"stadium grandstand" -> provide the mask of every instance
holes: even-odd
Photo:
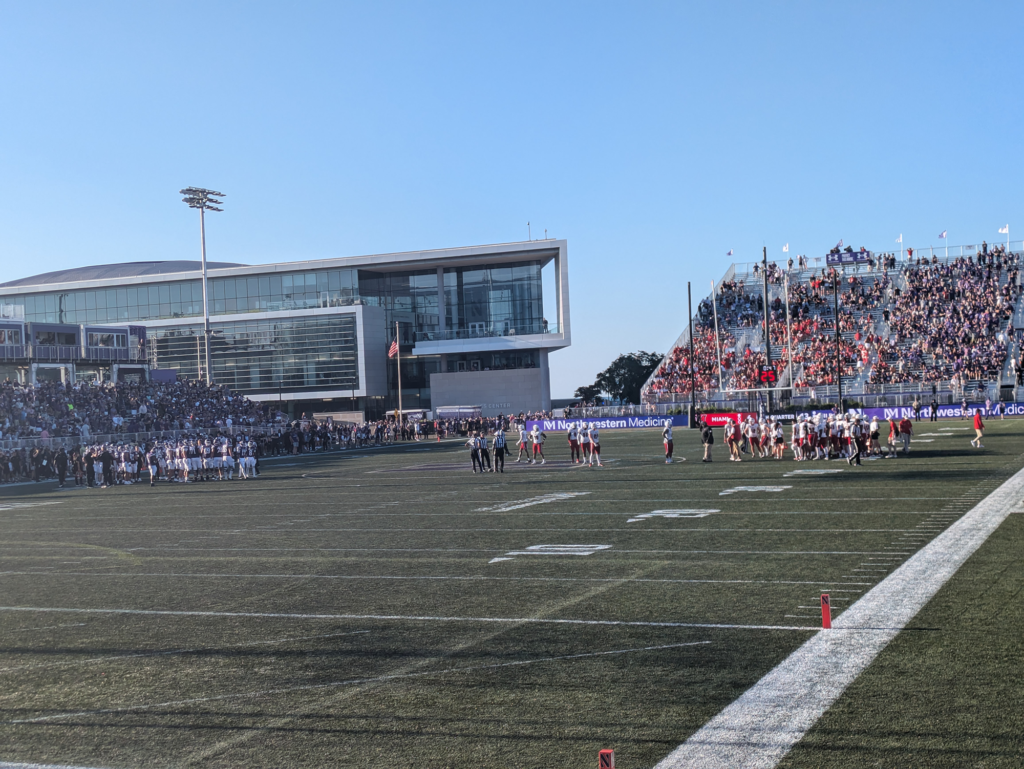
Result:
[[[1017,333],[1022,325],[1021,249],[983,244],[952,249],[957,255],[875,253],[847,248],[820,259],[731,265],[710,295],[698,302],[692,326],[694,399],[703,407],[750,407],[757,396],[759,366],[768,364],[765,345],[765,284],[767,288],[771,364],[778,368],[777,392],[782,404],[802,405],[836,399],[841,382],[843,396],[870,405],[898,405],[925,398],[945,403],[967,397],[1015,397],[1021,356]],[[691,402],[690,328],[689,324],[641,390],[643,403],[662,412]]]

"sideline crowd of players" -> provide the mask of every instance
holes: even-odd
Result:
[[[38,468],[50,467],[58,482],[58,488],[63,488],[72,479],[76,487],[102,488],[146,482],[153,486],[159,481],[185,483],[234,480],[236,472],[241,481],[259,476],[257,442],[251,437],[243,435],[233,438],[226,436],[206,437],[198,436],[173,440],[159,440],[144,444],[127,442],[112,444],[95,444],[73,448],[69,451],[62,446],[34,466]],[[37,469],[33,479],[42,480]],[[10,472],[9,466],[2,469]]]

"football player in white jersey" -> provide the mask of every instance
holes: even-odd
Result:
[[[533,457],[529,464],[536,464],[536,456],[540,456],[540,464],[546,464],[546,460],[543,453],[543,445],[547,435],[541,431],[536,424],[530,434],[530,439],[532,443],[533,453]]]
[[[530,463],[530,451],[528,445],[528,432],[525,426],[525,422],[521,422],[518,426],[519,435],[518,444],[519,453],[516,462],[519,463],[522,459],[525,452],[527,463]]]
[[[153,487],[159,471],[159,449],[155,446],[147,451],[145,455],[146,463],[148,467],[150,478],[150,486]]]
[[[672,423],[671,419],[665,419],[662,433],[665,450],[666,463],[669,464],[673,462],[673,454],[674,448],[672,430]]]
[[[592,467],[595,461],[598,467],[603,467],[600,458],[600,447],[599,430],[596,423],[591,423],[586,429],[586,433],[590,447],[588,467]]]
[[[587,423],[580,421],[577,423],[581,450],[581,463],[586,463],[589,459],[591,449]]]
[[[758,458],[760,454],[759,450],[760,438],[758,425],[754,420],[753,416],[748,416],[743,426],[744,434],[747,439],[751,454],[751,458]]]
[[[579,436],[579,426],[575,423],[570,423],[567,433],[568,441],[570,449],[571,463],[574,464],[581,462]]]
[[[222,479],[225,468],[227,471],[228,480],[233,480],[233,474],[235,463],[232,454],[232,447],[229,439],[222,439],[220,446],[220,450],[221,458],[219,471]]]

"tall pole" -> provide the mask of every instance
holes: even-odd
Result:
[[[765,245],[763,248],[763,307],[764,313],[765,343],[766,365],[771,366],[771,351],[770,334],[769,311],[768,279],[767,270],[767,250]],[[772,411],[771,389],[769,387],[766,392],[766,399],[767,411],[770,415]]]
[[[396,343],[397,374],[398,392],[399,411],[397,422],[400,429],[403,422],[402,391],[401,381],[400,358],[399,325],[399,323],[396,319],[396,335],[395,339]]]
[[[834,281],[834,303],[836,342],[837,382],[838,388],[838,410],[840,414],[845,411],[843,402],[842,387],[842,360],[839,321],[838,288],[839,275],[838,271],[834,271],[833,275]]]
[[[211,383],[210,354],[210,319],[208,299],[207,265],[205,239],[205,227],[204,208],[200,207],[201,239],[202,267],[202,282],[204,317],[205,380],[208,387]]]
[[[691,286],[688,280],[688,304],[689,326],[690,364],[691,406],[689,422],[691,427],[695,427],[696,409],[695,380],[695,374],[694,374],[696,363],[694,356],[693,328],[694,324],[693,319],[691,297]]]
[[[712,279],[711,284],[714,320],[717,358],[718,366],[718,387],[720,392],[724,391],[722,379],[722,373],[721,348],[719,334],[719,330],[717,314],[717,308],[715,283]]]
[[[784,282],[785,294],[785,302],[788,352],[788,364],[791,397],[794,393],[793,388],[794,387],[793,376],[793,351],[791,333],[791,329],[790,310],[788,296],[788,272]]]

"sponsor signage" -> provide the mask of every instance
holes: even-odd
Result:
[[[585,417],[568,419],[530,420],[526,422],[526,429],[531,431],[535,425],[542,431],[567,431],[571,426],[581,422],[589,426],[593,426],[599,429],[627,429],[650,428],[663,428],[666,420],[671,420],[672,427],[687,427],[689,421],[686,414],[667,416],[660,415],[646,416],[592,417]]]
[[[873,254],[869,251],[854,251],[850,252],[831,253],[827,255],[826,260],[827,265],[832,266],[839,266],[849,264],[855,264],[866,263]]]
[[[985,403],[968,404],[966,412],[957,404],[940,405],[937,409],[937,417],[941,419],[959,418],[962,414],[967,417],[972,417],[976,411],[980,411],[983,416],[998,416],[997,404],[993,403],[990,408],[986,408]],[[914,409],[908,405],[899,407],[876,407],[861,409],[847,409],[864,418],[877,418],[881,420],[914,418]],[[1024,416],[1024,403],[1018,402],[1004,403],[1007,416]],[[931,416],[931,406],[922,405],[920,409],[920,420],[928,420]],[[832,413],[831,410],[814,410],[800,413],[826,416]]]
[[[756,416],[751,412],[738,412],[734,413],[719,413],[705,414],[701,416],[705,423],[713,427],[720,427],[725,425],[730,418],[734,422],[745,421],[747,416]]]
[[[752,417],[756,420],[760,419],[757,413],[751,412],[735,412],[733,413],[717,413],[701,414],[698,420],[702,419],[708,424],[713,427],[721,427],[725,425],[727,420],[731,418],[734,422],[746,421],[747,417]],[[787,413],[765,415],[767,420],[772,421],[788,422],[795,420],[795,415]]]

